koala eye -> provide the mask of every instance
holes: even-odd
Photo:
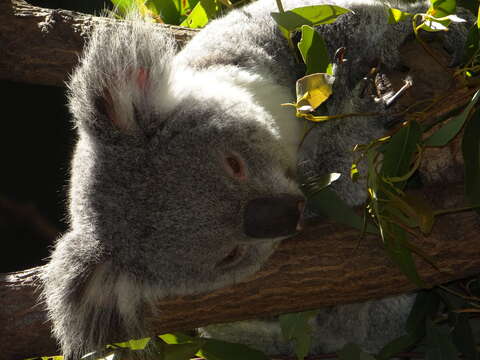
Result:
[[[231,176],[240,180],[246,180],[247,177],[246,172],[246,165],[244,161],[240,156],[236,154],[231,153],[227,155],[226,155],[224,159],[225,166],[228,174]]]

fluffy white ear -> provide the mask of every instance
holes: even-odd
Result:
[[[118,131],[129,134],[139,134],[151,126],[153,121],[158,121],[162,114],[168,112],[174,103],[170,89],[170,79],[172,60],[176,52],[174,40],[163,32],[160,27],[136,19],[116,25],[104,23],[96,27],[80,61],[80,65],[74,72],[68,85],[70,109],[78,126],[90,132],[106,132]]]

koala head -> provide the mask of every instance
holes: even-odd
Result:
[[[172,40],[142,23],[109,30],[108,26],[96,31],[69,84],[70,106],[79,135],[72,167],[71,194],[71,212],[72,232],[88,237],[98,263],[108,263],[112,271],[127,272],[131,277],[155,288],[158,296],[202,292],[237,282],[258,270],[281,240],[298,232],[301,227],[304,199],[295,180],[295,164],[283,146],[281,136],[272,116],[244,89],[218,75],[223,69],[215,68],[197,71],[175,62],[175,51]]]

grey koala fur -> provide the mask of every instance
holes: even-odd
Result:
[[[69,83],[69,101],[78,139],[72,164],[69,201],[70,230],[57,241],[49,262],[42,272],[42,296],[53,324],[53,331],[67,360],[73,359],[110,341],[145,336],[149,332],[141,310],[162,297],[206,292],[241,281],[261,268],[281,240],[294,234],[301,228],[303,198],[296,180],[297,150],[303,134],[303,124],[294,118],[293,109],[278,105],[294,99],[295,80],[305,71],[296,61],[269,14],[276,10],[272,1],[261,0],[211,23],[177,54],[172,38],[144,23],[135,21],[114,27],[103,25],[97,27]],[[349,61],[336,67],[333,95],[327,102],[328,114],[381,111],[383,117],[359,117],[345,121],[332,121],[315,128],[306,140],[298,157],[300,172],[321,174],[334,171],[348,174],[351,161],[349,151],[356,143],[364,143],[382,134],[389,111],[369,97],[358,97],[358,83],[376,60],[389,69],[399,66],[398,48],[410,33],[410,24],[387,25],[382,5],[361,1],[326,1],[354,10],[333,24],[318,27],[332,55],[338,47],[346,46]],[[370,324],[373,318],[402,322],[412,301],[409,296],[375,303],[358,304],[327,310],[316,320],[327,343],[321,350],[337,349],[345,342],[340,334],[367,344],[388,330]],[[363,190],[343,177],[333,185],[338,194],[353,206],[364,200]],[[285,1],[286,9],[324,1]],[[418,12],[425,4],[407,6],[409,12]],[[447,36],[464,36],[464,30],[460,30]],[[215,326],[204,330],[207,334],[215,331]],[[277,351],[266,344],[266,351]]]

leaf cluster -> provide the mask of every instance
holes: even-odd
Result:
[[[331,174],[306,180],[303,188],[313,209],[335,221],[360,229],[364,232],[378,233],[388,256],[411,281],[421,288],[428,288],[417,272],[413,254],[416,254],[435,267],[435,263],[416,245],[414,239],[430,235],[437,217],[445,213],[465,209],[436,210],[421,196],[411,194],[408,189],[415,176],[426,148],[446,146],[464,129],[462,140],[462,153],[465,165],[465,195],[471,206],[479,211],[480,197],[480,111],[476,106],[480,93],[480,89],[475,94],[466,108],[459,114],[451,118],[432,134],[427,136],[428,127],[412,119],[405,122],[391,135],[366,144],[360,144],[353,150],[359,155],[352,165],[351,176],[352,181],[358,181],[361,176],[365,179],[368,196],[363,219],[343,202],[334,191],[326,187],[333,182]],[[390,358],[402,351],[410,348],[424,338],[426,346],[425,355],[426,359],[456,359],[459,351],[468,359],[478,359],[468,314],[457,312],[464,296],[458,294],[453,301],[451,293],[429,290],[420,293],[409,317],[406,335],[391,342],[376,356],[365,353],[356,344],[348,344],[338,355],[340,359],[374,359],[381,360]],[[302,29],[302,40],[298,46],[307,69],[307,76],[297,81],[297,102],[292,105],[297,107],[297,116],[315,122],[330,120],[357,115],[353,114],[319,116],[310,114],[329,98],[332,92],[332,66],[322,38],[311,26],[322,24],[313,19],[326,19],[324,23],[333,22],[337,13],[349,11],[318,6],[314,17],[300,16],[298,9],[272,14],[291,45],[291,31]],[[388,9],[389,22],[394,23],[411,19],[417,40],[431,53],[419,36],[419,31],[446,31],[451,22],[465,21],[455,15],[456,0],[431,0],[431,6],[425,14],[411,14],[392,8]],[[310,342],[310,332],[306,320],[312,312],[282,315],[295,323],[289,325],[288,329],[298,329],[293,334],[289,332],[288,339],[293,339],[298,359],[302,359],[306,356],[305,348]],[[478,22],[470,31],[465,47],[464,67],[456,73],[472,78],[478,73],[480,64],[479,45],[480,38]],[[445,314],[447,326],[441,326],[442,322],[437,317],[441,303]],[[360,174],[359,161],[367,162],[366,174]],[[474,308],[471,312],[478,312],[479,300],[477,296]]]
[[[111,0],[115,7],[118,15],[123,17],[131,11],[141,14],[144,18],[149,19],[154,22],[176,25],[191,28],[199,28],[203,27],[211,20],[223,14],[227,11],[245,0],[234,1],[226,0]]]

